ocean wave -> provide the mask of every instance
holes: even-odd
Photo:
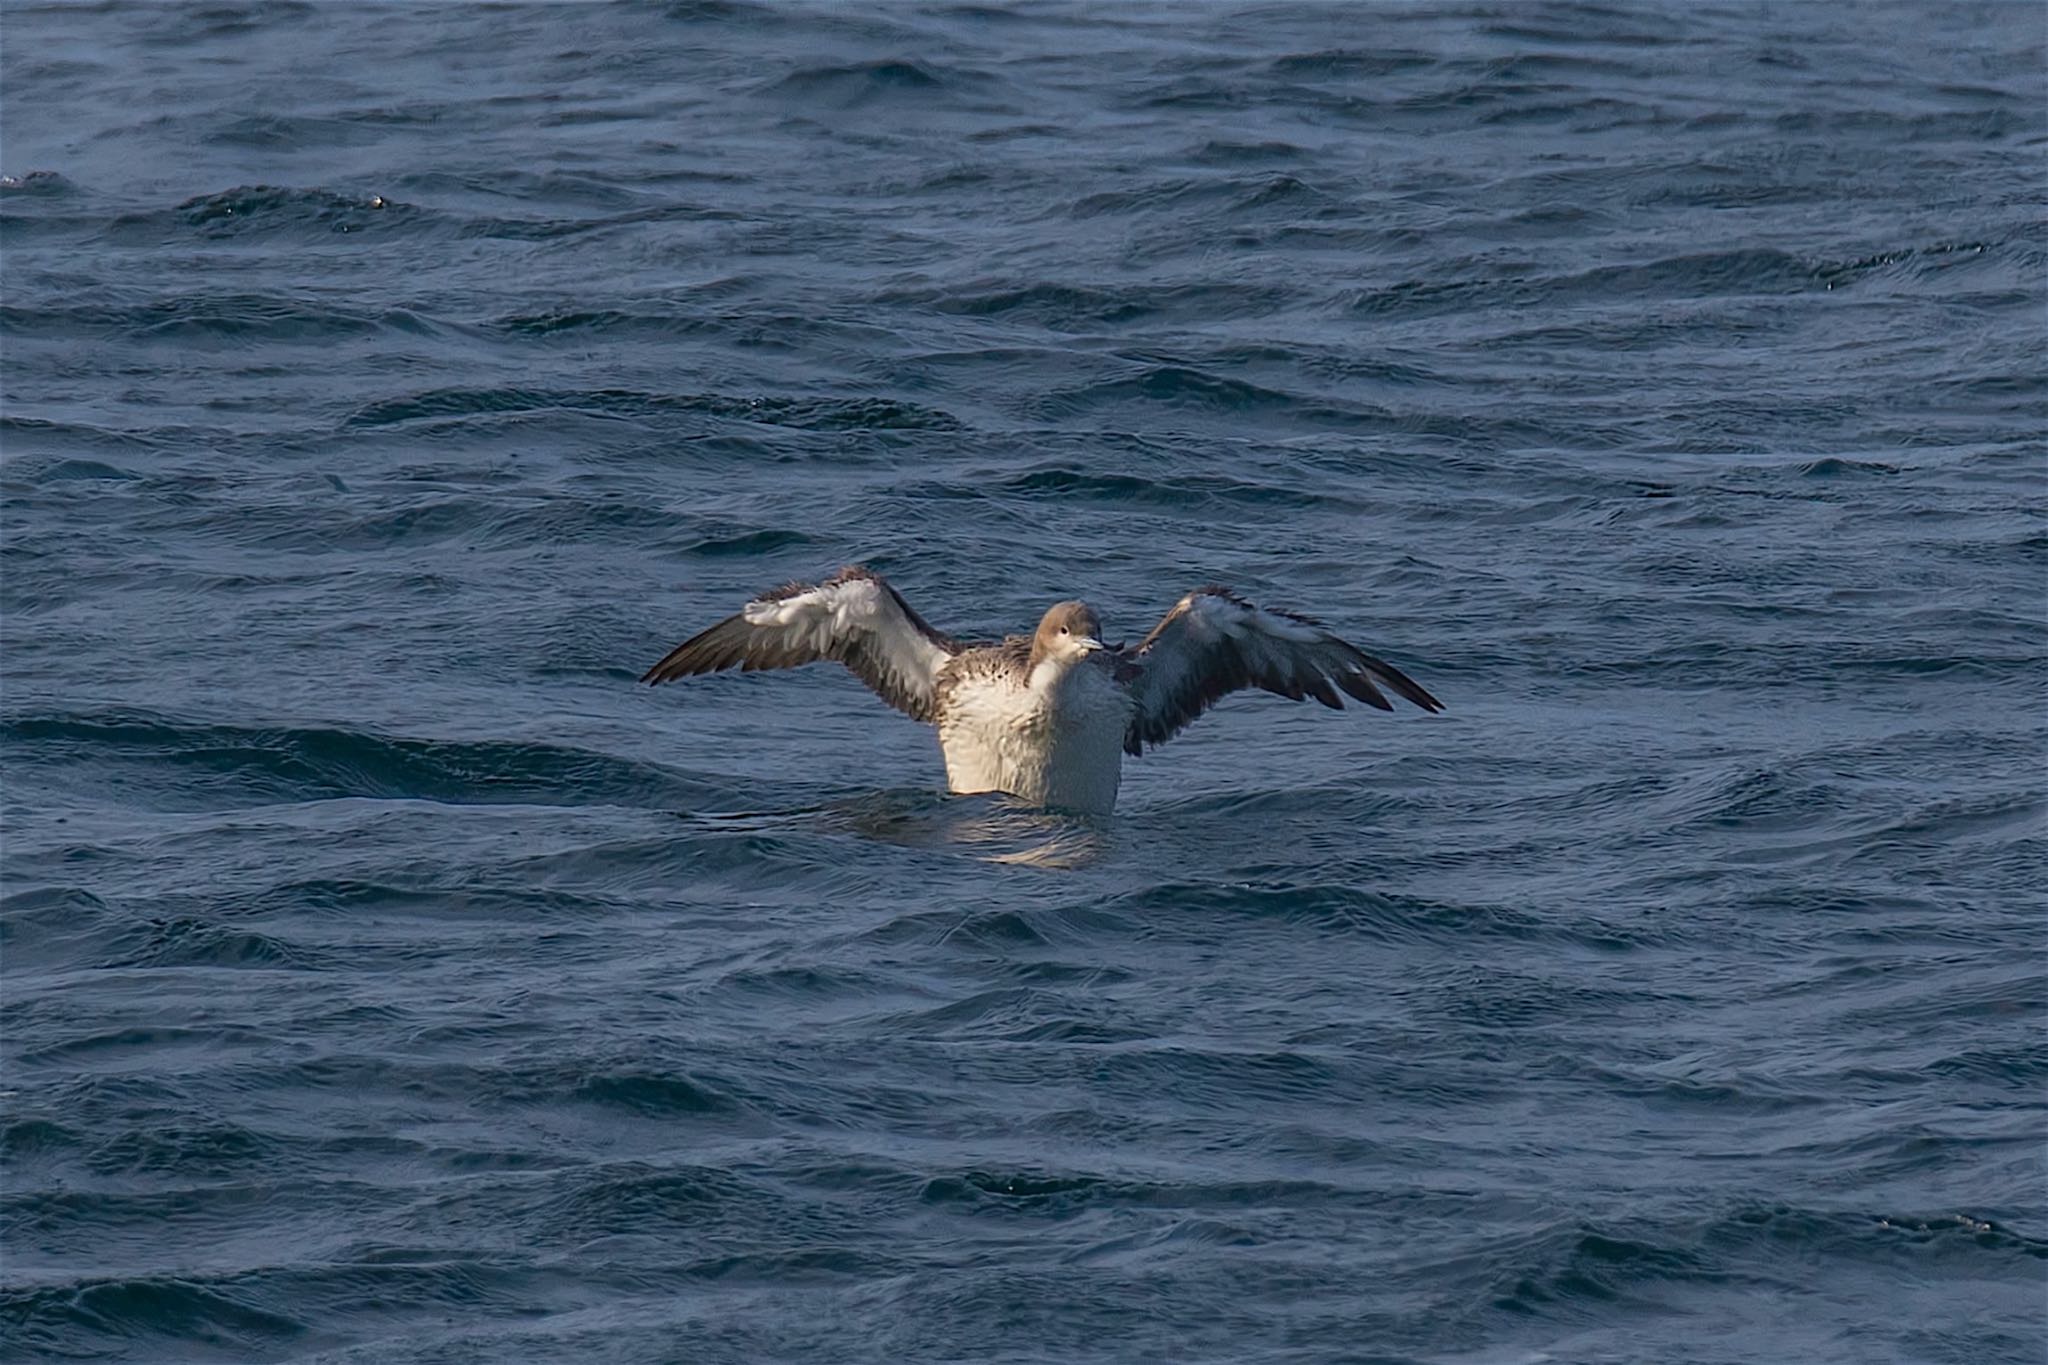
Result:
[[[374,428],[426,421],[452,421],[487,415],[545,412],[584,412],[619,417],[694,415],[808,430],[960,430],[961,424],[947,413],[903,401],[872,398],[848,399],[732,396],[713,394],[665,394],[632,390],[456,389],[430,390],[401,398],[381,400],[357,409],[344,420],[347,428]]]
[[[160,298],[125,306],[79,304],[42,308],[0,307],[0,333],[26,340],[86,339],[181,345],[212,340],[238,343],[328,344],[337,340],[385,335],[432,335],[436,325],[411,310],[400,308],[369,310],[342,307],[308,297],[273,294],[209,294],[201,296]]]
[[[1616,953],[1638,946],[1627,931],[1577,920],[1553,921],[1505,906],[1463,904],[1384,894],[1340,885],[1214,885],[1169,883],[1119,895],[1108,904],[1116,913],[1141,918],[1165,915],[1182,922],[1195,917],[1298,925],[1326,934],[1338,934],[1394,943],[1482,941],[1492,939],[1570,943],[1576,947]]]
[[[1046,417],[1072,419],[1109,406],[1133,402],[1217,414],[1276,417],[1318,425],[1367,426],[1383,416],[1370,408],[1338,400],[1297,394],[1189,365],[1169,363],[1144,363],[1123,366],[1124,373],[1074,388],[1049,391],[1037,399],[1033,407]]]
[[[702,805],[710,790],[667,769],[642,761],[557,745],[392,738],[363,730],[294,726],[240,726],[184,721],[136,710],[70,713],[17,714],[0,723],[0,736],[18,765],[123,764],[152,776],[149,788],[165,809],[218,808],[363,797],[468,804],[600,802],[654,806]]]
[[[1099,501],[1108,503],[1192,507],[1210,503],[1302,508],[1352,505],[1348,499],[1326,497],[1302,489],[1255,481],[1217,476],[1162,479],[1095,473],[1067,467],[1051,467],[1017,474],[1003,481],[999,488],[1005,494],[1029,499],[1054,498],[1063,501]]]
[[[231,1285],[212,1286],[187,1279],[164,1277],[109,1277],[65,1285],[0,1290],[0,1309],[12,1324],[16,1342],[26,1349],[74,1354],[81,1341],[95,1343],[95,1354],[127,1355],[137,1349],[168,1350],[199,1340],[233,1352],[272,1353],[301,1343],[308,1332],[307,1324],[287,1313],[251,1303]]]
[[[890,290],[876,300],[886,305],[926,307],[942,313],[1028,322],[1062,331],[1083,331],[1103,327],[1123,327],[1141,321],[1174,320],[1212,322],[1227,317],[1267,314],[1298,296],[1292,288],[1277,286],[1188,281],[1177,283],[1106,286],[1048,282],[1016,283],[987,282]]]

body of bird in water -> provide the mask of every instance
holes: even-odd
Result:
[[[1225,587],[1207,587],[1183,596],[1135,648],[1105,645],[1095,610],[1077,599],[1057,603],[1046,612],[1033,635],[966,645],[929,625],[883,577],[856,565],[818,584],[792,583],[764,594],[730,617],[677,646],[641,678],[650,684],[731,668],[773,669],[821,661],[841,662],[892,707],[936,727],[953,793],[1003,792],[1046,808],[1101,815],[1115,806],[1123,758],[1170,739],[1226,694],[1253,688],[1342,710],[1341,694],[1389,711],[1388,691],[1432,713],[1443,704],[1397,668],[1347,642],[1304,615],[1258,607]]]

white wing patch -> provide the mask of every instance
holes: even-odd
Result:
[[[781,630],[788,641],[825,653],[833,641],[877,629],[884,590],[872,579],[857,579],[843,582],[836,581],[783,598],[757,599],[746,604],[741,614],[749,625]]]

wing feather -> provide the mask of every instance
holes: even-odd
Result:
[[[1299,701],[1311,698],[1332,709],[1343,709],[1338,692],[1383,711],[1394,709],[1382,688],[1432,713],[1443,709],[1438,700],[1394,666],[1333,635],[1312,619],[1288,612],[1260,608],[1222,587],[1209,587],[1184,596],[1124,661],[1138,670],[1129,687],[1136,706],[1124,745],[1133,756],[1174,736],[1225,695],[1254,687]]]
[[[956,642],[924,621],[883,577],[863,567],[851,566],[819,584],[791,583],[761,595],[734,614],[674,648],[640,678],[648,685],[736,667],[744,671],[789,668],[823,660],[842,663],[891,706],[923,722],[934,718],[938,672],[961,648]]]

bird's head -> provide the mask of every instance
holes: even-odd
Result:
[[[1065,601],[1051,607],[1042,619],[1033,640],[1031,660],[1034,666],[1041,661],[1075,662],[1106,647],[1100,638],[1100,622],[1093,609],[1081,601]]]

